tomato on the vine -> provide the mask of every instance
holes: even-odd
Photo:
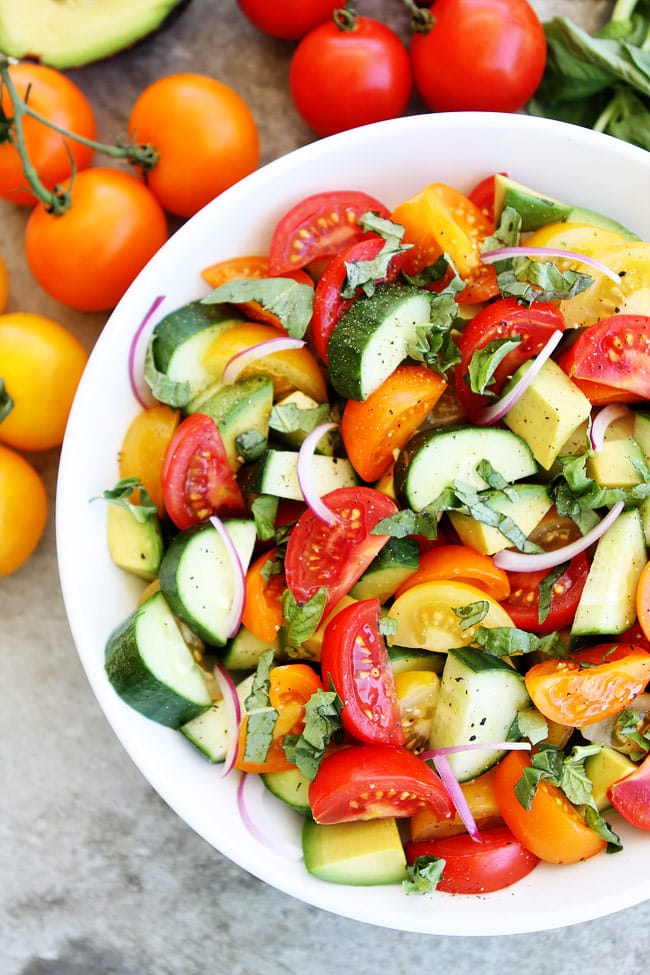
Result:
[[[321,824],[391,817],[409,817],[421,809],[428,808],[441,820],[453,817],[454,807],[440,779],[427,764],[404,747],[373,744],[364,744],[346,747],[332,752],[323,758],[315,778],[309,788],[309,800],[314,820]]]
[[[512,112],[521,108],[533,95],[542,78],[546,62],[546,40],[543,27],[535,11],[526,0],[437,0],[430,9],[432,23],[429,30],[413,32],[410,49],[416,88],[427,106],[434,111],[462,111],[466,110]]]
[[[182,530],[213,515],[225,516],[244,514],[245,504],[233,471],[229,464],[224,444],[215,422],[205,414],[195,413],[185,418],[175,431],[165,454],[162,471],[163,494],[166,510],[175,525]]]
[[[340,10],[338,16],[316,27],[301,40],[292,57],[289,73],[289,85],[292,98],[300,116],[321,137],[363,125],[401,116],[406,108],[412,91],[411,65],[407,51],[397,34],[381,21]]]
[[[387,219],[390,215],[388,209],[379,200],[364,192],[355,190],[322,192],[308,196],[289,209],[278,222],[273,232],[269,254],[269,273],[273,276],[285,274],[310,265],[317,261],[329,260],[342,251],[368,236],[359,221],[366,212],[372,211]]]
[[[475,420],[492,400],[490,396],[472,391],[467,378],[472,357],[495,340],[519,339],[519,344],[510,351],[498,365],[488,388],[489,392],[498,395],[508,380],[522,363],[536,356],[556,330],[564,331],[564,320],[556,305],[536,301],[530,309],[520,304],[513,298],[498,300],[484,307],[466,325],[458,340],[462,360],[454,367],[454,377],[457,396],[462,406],[470,418]]]
[[[151,192],[132,174],[112,168],[92,167],[76,174],[69,187],[71,205],[60,215],[50,212],[42,203],[35,207],[28,219],[25,230],[25,245],[27,260],[34,277],[45,291],[61,303],[82,311],[104,311],[113,308],[139,272],[167,239],[168,229],[164,212]]]
[[[271,36],[286,40],[297,40],[319,24],[327,20],[341,4],[340,0],[237,0],[239,7],[245,15],[258,29]]]
[[[141,92],[132,108],[129,120],[129,133],[137,142],[153,144],[158,153],[158,161],[145,176],[147,185],[165,209],[182,217],[189,217],[235,182],[252,172],[258,165],[260,153],[259,135],[253,115],[242,97],[230,87],[215,78],[193,73],[177,73],[160,78]]]
[[[4,381],[5,391],[13,400],[13,408],[0,423],[0,440],[20,449],[29,450],[45,450],[61,445],[75,392],[88,358],[88,353],[79,340],[60,324],[44,316],[25,313],[13,313],[0,316],[0,378]]]
[[[550,574],[549,569],[533,572],[508,572],[510,584],[510,595],[501,603],[517,627],[539,634],[546,634],[570,625],[574,617],[586,581],[590,566],[589,558],[582,553],[572,559],[566,569],[551,585],[550,602],[547,613],[540,623],[540,586]]]
[[[389,745],[404,745],[405,739],[400,722],[400,707],[389,657],[379,624],[381,609],[379,599],[368,599],[352,603],[336,613],[325,629],[321,653],[321,667],[324,684],[332,685],[343,702],[341,718],[345,729],[358,741]]]
[[[33,553],[43,534],[47,522],[48,500],[45,486],[38,472],[21,454],[0,444],[0,576],[7,576],[21,567]]]
[[[64,74],[47,66],[24,62],[9,66],[9,74],[18,93],[23,100],[28,97],[28,105],[50,123],[66,131],[93,141],[96,133],[95,117],[91,104],[83,92]],[[65,138],[44,122],[26,115],[22,120],[26,154],[37,172],[42,183],[49,189],[90,165],[94,154],[93,149],[70,138]],[[4,141],[0,146],[0,196],[12,203],[33,206],[36,201],[34,194],[27,187],[20,155],[14,145]],[[14,115],[8,90],[2,90],[2,110],[10,118]]]

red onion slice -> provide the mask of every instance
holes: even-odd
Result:
[[[477,842],[481,841],[479,830],[470,809],[465,796],[446,756],[436,752],[433,757],[433,763],[457,811],[471,838]]]
[[[144,366],[146,349],[153,327],[148,328],[154,314],[165,299],[165,296],[157,296],[136,330],[130,345],[128,359],[128,369],[131,388],[134,395],[139,404],[144,408],[154,405],[156,401],[144,378]]]
[[[555,330],[540,351],[524,374],[506,394],[483,411],[476,421],[478,425],[484,426],[491,425],[499,421],[517,402],[536,377],[544,364],[550,357],[562,338],[563,332],[559,330]]]
[[[245,576],[241,561],[231,537],[222,521],[214,514],[209,520],[220,536],[224,544],[231,568],[233,580],[233,596],[229,615],[225,626],[226,636],[230,637],[234,635],[240,627],[243,612],[245,595]]]
[[[583,536],[571,543],[556,550],[537,554],[530,554],[509,550],[502,550],[493,556],[493,564],[506,571],[525,572],[531,572],[549,569],[571,559],[582,552],[599,539],[616,520],[624,508],[624,502],[620,501],[616,503],[597,525]]]
[[[235,684],[231,676],[223,666],[217,662],[214,666],[214,676],[222,694],[226,717],[227,738],[226,755],[221,771],[223,777],[231,771],[235,761],[238,745],[239,730],[241,719],[241,705]]]
[[[591,449],[596,452],[602,449],[606,432],[611,423],[620,418],[628,414],[628,408],[622,403],[614,403],[606,406],[597,412],[593,420],[590,428],[589,435]]]
[[[511,750],[531,750],[531,743],[522,741],[503,741],[501,742],[495,742],[481,743],[477,742],[465,743],[454,746],[447,746],[433,749],[420,753],[419,757],[425,760],[434,760],[437,756],[446,755],[475,750],[496,750],[500,751]]]
[[[304,340],[292,338],[288,336],[280,336],[276,338],[268,339],[235,354],[227,363],[222,373],[222,381],[227,384],[234,383],[245,368],[253,362],[268,355],[284,351],[297,350],[305,346]]]
[[[297,463],[297,474],[299,485],[305,501],[315,516],[327,524],[332,525],[338,520],[338,516],[322,500],[314,484],[312,461],[314,453],[318,443],[327,432],[338,427],[338,423],[326,422],[315,427],[305,438],[300,447]]]
[[[620,275],[601,262],[589,256],[576,252],[559,249],[543,247],[526,247],[525,243],[515,247],[506,247],[481,253],[481,259],[489,264],[512,258],[527,256],[554,257],[572,260],[587,265],[603,274],[616,283],[620,283]]]
[[[266,800],[271,799],[279,806],[278,800],[273,799],[258,774],[251,773],[243,773],[237,791],[237,808],[245,827],[255,840],[277,854],[288,859],[297,860],[302,859],[302,850],[300,846],[285,839],[281,833],[281,823],[273,823],[270,809],[265,807]],[[259,825],[262,821],[270,826],[268,832]],[[288,811],[286,806],[280,809],[285,818]]]

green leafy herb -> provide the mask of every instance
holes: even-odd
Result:
[[[283,748],[287,759],[298,767],[309,780],[313,781],[323,756],[332,738],[342,728],[341,715],[343,703],[335,691],[317,690],[305,705],[304,729],[300,735],[286,735],[283,741]]]
[[[144,523],[157,516],[157,508],[150,495],[139,479],[134,477],[120,479],[112,489],[105,490],[100,498],[112,504],[129,510],[136,520],[140,523]],[[133,493],[138,491],[138,501],[133,501]],[[91,500],[98,500],[97,497]]]
[[[278,403],[272,409],[269,420],[269,427],[278,433],[289,434],[297,433],[306,435],[321,424],[327,422],[330,418],[330,409],[327,403],[305,408],[298,407],[295,403]]]
[[[460,626],[461,630],[465,630],[477,625],[484,619],[489,610],[489,602],[486,600],[478,600],[471,603],[461,606],[453,608],[453,611],[460,621]]]
[[[8,391],[7,391],[4,379],[0,376],[0,422],[2,422],[11,412],[14,406],[14,402]]]
[[[534,653],[561,659],[567,656],[567,651],[558,633],[554,631],[543,636],[538,636],[528,631],[513,627],[480,627],[475,633],[473,641],[484,651],[498,657]]]
[[[636,750],[629,756],[635,761],[641,760],[650,750],[650,729],[644,716],[630,708],[623,711],[616,718],[614,728],[614,735],[623,742],[636,745]]]
[[[385,240],[381,249],[373,259],[359,261],[345,262],[346,278],[340,293],[342,298],[347,299],[354,298],[360,289],[368,298],[375,293],[377,283],[386,278],[390,262],[395,255],[409,248],[413,245],[403,245],[402,242],[405,231],[403,227],[371,211],[362,216],[359,222],[364,230],[375,233]]]
[[[538,586],[538,622],[541,626],[546,620],[550,612],[554,587],[567,569],[570,563],[566,562],[553,568],[540,582]]]
[[[157,400],[175,409],[184,408],[190,400],[190,384],[187,380],[177,381],[170,379],[166,374],[159,371],[156,366],[153,348],[156,338],[154,333],[146,348],[144,366],[144,379]]]
[[[273,733],[278,715],[277,710],[271,706],[269,693],[270,685],[270,671],[274,664],[274,651],[270,649],[260,655],[250,691],[244,703],[247,716],[244,755],[244,761],[257,763],[265,761],[273,739]]]
[[[270,649],[261,653],[258,659],[257,665],[253,680],[251,689],[244,703],[246,710],[249,714],[258,709],[267,708],[270,706],[270,699],[269,695],[270,683],[270,671],[274,664],[274,651]]]
[[[650,469],[644,464],[635,464],[642,481],[630,488],[603,488],[587,474],[587,464],[589,452],[576,455],[565,455],[558,458],[560,472],[549,484],[549,493],[554,501],[559,515],[570,517],[584,534],[598,523],[597,509],[612,506],[621,500],[625,503],[626,508],[638,507],[646,498],[650,497]]]
[[[518,712],[508,735],[508,741],[519,741],[526,738],[533,745],[545,739],[548,735],[548,725],[546,719],[536,708],[532,707]]]
[[[502,492],[494,492],[489,496],[470,485],[454,481],[454,492],[457,503],[449,510],[459,510],[481,523],[497,529],[521,552],[530,553],[538,553],[542,550],[540,546],[528,539],[526,535],[510,516],[499,511],[492,505],[496,499],[495,495],[507,496]]]
[[[280,648],[290,656],[304,655],[303,643],[313,636],[322,618],[327,600],[327,591],[325,587],[321,587],[306,603],[298,603],[289,589],[285,590],[282,596],[283,622],[279,632]]]
[[[502,492],[509,500],[514,502],[518,499],[519,495],[516,487],[510,482],[498,471],[493,466],[487,459],[482,459],[477,465],[476,470],[479,475],[486,483],[492,489]]]
[[[446,271],[451,269],[452,275],[446,285],[437,293],[432,292],[430,296],[430,320],[428,324],[416,327],[416,341],[412,343],[407,350],[410,358],[424,363],[431,369],[444,377],[449,369],[461,360],[459,348],[453,338],[452,328],[460,322],[459,307],[455,297],[465,288],[465,283],[456,270],[449,256],[445,253],[433,267],[445,267]]]
[[[301,339],[304,335],[312,315],[314,291],[313,286],[296,282],[292,278],[280,277],[258,279],[243,278],[228,282],[216,288],[201,301],[205,304],[226,303],[235,304],[252,301],[258,302],[264,309],[277,317],[291,337]]]
[[[438,513],[434,510],[425,509],[420,512],[416,512],[410,509],[403,509],[383,519],[371,530],[371,534],[387,535],[396,538],[404,538],[411,535],[420,535],[432,540],[437,539],[438,521]]]
[[[442,858],[430,856],[420,856],[415,859],[412,865],[407,866],[407,877],[402,883],[403,889],[409,893],[426,894],[435,890],[443,874],[446,861]]]
[[[494,380],[495,374],[498,367],[510,353],[520,345],[522,337],[518,335],[507,338],[496,339],[488,343],[484,348],[478,349],[472,354],[468,369],[468,377],[471,390],[478,394],[496,396],[495,392],[487,389]]]
[[[279,500],[278,496],[272,495],[258,495],[251,504],[251,512],[256,529],[257,537],[262,541],[267,541],[275,537],[275,524]]]
[[[499,224],[494,233],[483,240],[482,252],[486,252],[519,245],[521,233],[522,217],[514,207],[504,207],[499,218]],[[510,263],[508,258],[495,264],[497,272]]]
[[[569,269],[563,272],[553,262],[536,260],[523,256],[510,259],[510,266],[497,274],[497,283],[502,297],[515,297],[520,304],[530,306],[536,301],[546,302],[570,299],[590,287],[594,280],[589,275]]]
[[[242,458],[244,462],[253,462],[260,459],[265,453],[267,446],[267,438],[256,430],[249,430],[237,435],[235,439],[235,444],[238,455]]]

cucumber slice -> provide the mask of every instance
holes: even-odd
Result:
[[[243,624],[232,639],[228,641],[220,657],[222,663],[229,671],[238,670],[254,670],[262,653],[269,649],[273,649],[277,653],[279,649],[279,642],[277,638],[271,642],[262,640],[249,631]]]
[[[502,660],[473,648],[450,649],[442,675],[439,696],[432,724],[429,744],[432,749],[466,744],[495,743],[506,739],[518,712],[531,707],[523,676]],[[458,780],[463,782],[477,777],[497,763],[504,754],[503,750],[488,748],[464,751],[448,755],[449,762]]]
[[[195,718],[180,727],[181,733],[211,762],[217,764],[225,761],[227,751],[229,728],[226,710],[222,699],[213,703],[209,709]],[[237,694],[243,709],[245,699],[250,693],[255,675],[250,675],[237,685]]]
[[[259,494],[266,494],[293,500],[304,500],[297,475],[298,452],[269,449],[260,461],[250,467],[242,479],[244,490]],[[359,481],[354,469],[348,459],[319,454],[314,454],[310,459],[311,472],[316,490],[322,495],[337,488],[355,486]]]
[[[390,646],[388,652],[394,676],[405,672],[430,670],[441,675],[448,654],[414,648],[409,648],[398,646]]]
[[[410,507],[418,512],[438,497],[444,489],[459,481],[481,490],[487,489],[488,485],[475,469],[481,460],[486,460],[510,483],[533,475],[539,470],[530,448],[522,438],[506,429],[455,426],[421,431],[414,435],[401,452],[394,466],[394,487],[397,495]]]
[[[310,814],[310,807],[308,794],[310,781],[297,767],[282,771],[262,773],[262,779],[264,784],[273,795],[292,808],[305,815]]]
[[[199,397],[188,406],[187,412],[198,412],[210,416],[217,425],[222,438],[230,466],[235,470],[241,465],[242,459],[237,441],[241,435],[253,432],[257,433],[263,441],[268,441],[269,419],[273,405],[274,388],[271,378],[267,376],[256,376],[227,385],[216,384],[207,395]]]
[[[588,576],[576,612],[571,630],[571,636],[602,634],[621,634],[636,621],[635,595],[639,577],[648,557],[641,516],[638,509],[623,512],[598,541]]]
[[[110,683],[125,702],[147,717],[169,727],[178,728],[211,707],[211,699],[200,668],[184,640],[176,620],[162,593],[158,591],[140,605],[109,637],[105,651],[105,669]]]
[[[391,537],[350,591],[350,596],[358,600],[377,598],[383,604],[418,567],[419,561],[419,547],[416,540],[410,537],[400,538]]]
[[[392,284],[378,287],[372,297],[359,299],[346,311],[337,324],[328,342],[328,362],[331,383],[339,394],[349,399],[364,400],[384,381],[407,356],[409,347],[415,342],[418,327],[430,322],[430,298],[427,293],[409,286]]]
[[[178,533],[171,542],[162,560],[160,568],[160,587],[174,614],[181,620],[199,637],[212,646],[223,646],[228,638],[227,626],[234,596],[234,578],[232,564],[225,544],[219,532],[208,522],[203,522]]]

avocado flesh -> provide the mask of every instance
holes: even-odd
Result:
[[[105,58],[133,45],[160,27],[173,11],[182,8],[190,0],[4,0],[0,6],[0,51],[12,57],[34,60],[59,69],[77,67]]]

